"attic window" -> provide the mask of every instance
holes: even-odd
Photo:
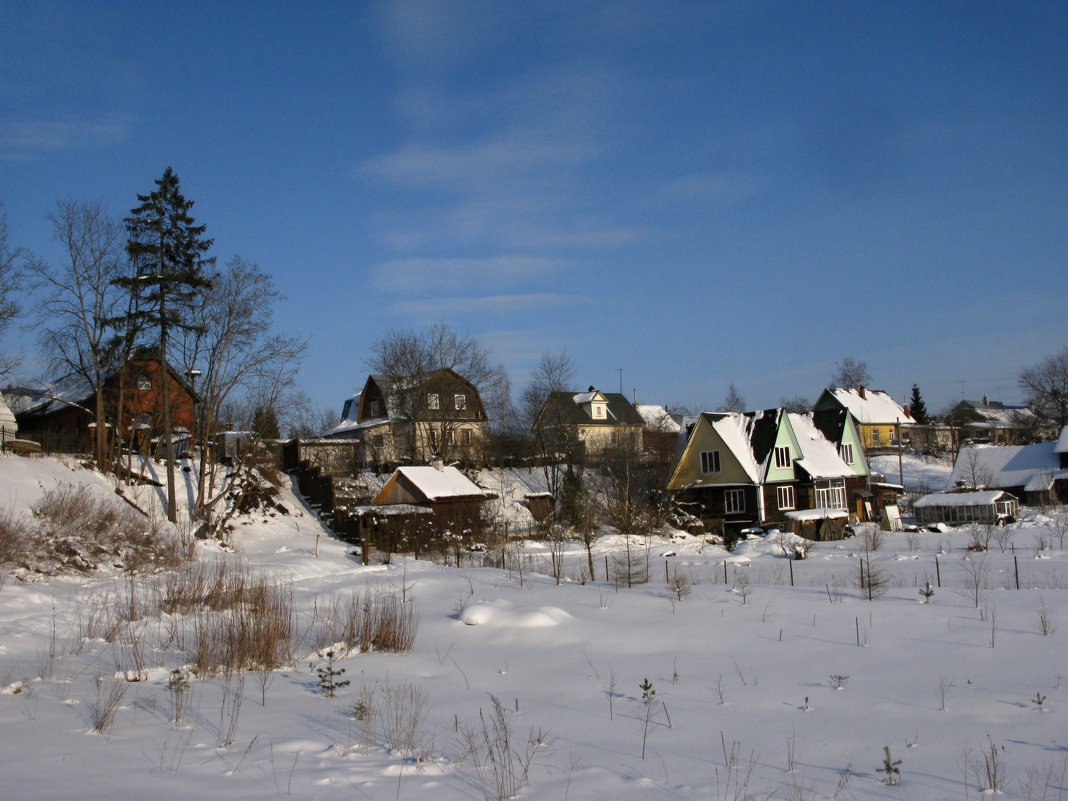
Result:
[[[151,377],[144,373],[138,375],[136,380],[137,384],[137,389],[143,391],[151,390],[152,386]]]
[[[605,416],[605,408],[603,405],[595,404],[594,403],[593,407],[593,414],[594,418],[598,418],[603,419]]]
[[[427,398],[427,408],[433,410],[440,410],[440,397],[438,393],[428,393]]]
[[[454,406],[455,410],[465,410],[467,407],[467,399],[465,394],[454,394]]]
[[[720,457],[718,449],[701,453],[701,474],[720,473]]]
[[[845,463],[850,465],[854,464],[854,458],[853,445],[850,443],[842,443],[839,447],[840,456]]]
[[[791,460],[790,449],[788,445],[776,446],[775,451],[775,464],[776,468],[789,468],[791,465]]]
[[[371,400],[369,404],[369,414],[373,417],[377,417],[380,413],[380,404],[378,400]]]

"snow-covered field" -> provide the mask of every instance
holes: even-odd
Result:
[[[867,561],[889,587],[873,602],[855,586],[865,549],[860,539],[816,546],[806,561],[788,561],[778,542],[751,538],[731,553],[688,536],[631,543],[634,560],[648,561],[649,582],[629,589],[604,581],[604,560],[617,564],[624,541],[608,535],[597,544],[594,581],[553,581],[544,545],[527,544],[508,570],[447,568],[415,560],[362,568],[285,489],[279,500],[296,514],[244,517],[234,532],[235,554],[201,542],[199,561],[232,560],[289,588],[296,618],[297,654],[283,670],[191,679],[180,700],[169,681],[173,671],[193,662],[180,614],[140,614],[104,636],[88,624],[106,601],[151,595],[161,577],[129,579],[116,572],[24,582],[10,576],[0,588],[0,799],[61,799],[430,799],[443,801],[500,797],[493,767],[530,779],[518,796],[525,799],[710,799],[977,799],[996,788],[1007,799],[1062,799],[1068,796],[1068,575],[1063,512],[1030,513],[982,554],[967,551],[970,532],[886,534]],[[333,602],[367,590],[396,594],[418,617],[418,630],[410,653],[342,653],[333,666],[349,684],[328,698],[316,677],[327,648],[315,649],[315,616]],[[9,509],[25,509],[57,482],[84,483],[110,495],[108,480],[57,461],[0,457],[0,498]],[[566,552],[563,575],[578,577],[586,555],[577,545]],[[897,770],[893,787],[881,771],[887,747]],[[140,489],[137,502],[158,509],[158,490]],[[115,696],[112,725],[92,730]],[[929,580],[935,592],[927,604],[919,591]],[[506,726],[511,760],[499,753]],[[656,693],[643,704],[641,683]]]

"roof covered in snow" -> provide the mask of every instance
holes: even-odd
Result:
[[[452,466],[444,466],[440,468],[433,466],[405,466],[397,468],[372,503],[376,505],[384,503],[393,485],[402,479],[407,489],[412,490],[420,500],[429,501],[454,500],[464,498],[487,498],[489,494],[465,476],[460,470]]]
[[[847,409],[861,424],[882,424],[913,423],[917,422],[884,390],[874,390],[863,388],[829,388],[824,392]]]
[[[853,469],[843,461],[835,444],[826,438],[814,423],[812,415],[808,414],[803,415],[790,413],[788,418],[802,453],[794,461],[799,465],[813,478],[819,479],[847,477],[854,474]]]
[[[673,418],[665,406],[659,405],[639,404],[634,407],[644,422],[644,427],[648,430],[669,433],[678,433],[681,429],[680,423]]]
[[[1048,490],[1056,479],[1068,479],[1068,470],[1060,469],[1060,459],[1055,449],[1059,446],[1060,441],[1020,446],[1002,446],[980,445],[961,448],[948,483],[948,487],[965,486],[981,483],[989,487],[1012,488],[1021,487],[1028,491],[1039,491]]]
[[[1014,499],[1013,495],[1001,490],[981,491],[957,493],[935,493],[926,495],[914,501],[913,507],[921,507],[968,506],[986,506],[1001,500]]]

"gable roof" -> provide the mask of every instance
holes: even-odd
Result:
[[[999,401],[985,400],[961,400],[950,414],[951,416],[965,412],[973,419],[965,425],[972,428],[988,428],[1017,427],[1034,422],[1036,416],[1034,411],[1026,405],[1007,405]]]
[[[548,414],[553,424],[569,425],[620,426],[643,426],[644,422],[643,418],[623,394],[599,392],[592,390],[581,393],[566,391],[550,392],[534,424],[535,429]],[[607,404],[607,413],[605,419],[589,417],[581,404],[588,403],[597,395],[603,397]]]
[[[391,421],[402,421],[408,419],[401,404],[400,397],[402,392],[415,390],[446,378],[460,382],[470,389],[474,396],[474,401],[480,414],[485,418],[485,410],[477,387],[451,368],[441,368],[433,371],[420,380],[396,380],[383,374],[369,374],[362,391],[355,396],[359,400],[352,405],[349,417],[363,425],[371,421],[380,422],[387,419]],[[375,389],[384,401],[384,408],[380,414],[370,417],[369,410],[364,408]]]
[[[948,483],[949,487],[968,484],[973,477],[980,475],[989,479],[989,486],[999,488],[1022,487],[1029,492],[1047,491],[1051,488],[1054,480],[1068,479],[1068,470],[1060,468],[1060,460],[1057,450],[1060,441],[1018,446],[1003,446],[981,445],[965,447],[960,450]]]
[[[668,433],[678,433],[681,429],[681,425],[670,413],[665,406],[659,405],[640,404],[633,407],[642,418],[645,430]]]
[[[828,439],[815,424],[812,415],[789,414],[788,418],[801,452],[800,457],[793,460],[814,479],[840,478],[854,475],[853,469],[842,459],[834,442]]]
[[[371,505],[377,505],[385,503],[395,484],[400,483],[416,498],[426,502],[475,499],[482,500],[490,495],[453,466],[445,466],[440,469],[434,466],[404,466],[396,469],[373,500]]]
[[[913,417],[884,390],[872,390],[861,387],[852,389],[848,388],[826,388],[820,400],[827,397],[849,411],[860,423],[872,425],[881,424],[916,423]],[[826,408],[825,404],[817,402],[817,407]]]

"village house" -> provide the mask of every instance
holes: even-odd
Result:
[[[345,402],[339,424],[322,435],[324,439],[358,439],[358,460],[368,465],[430,462],[435,455],[446,461],[472,461],[477,459],[485,436],[486,412],[477,388],[451,369],[440,369],[419,381],[401,382],[379,374],[369,375],[362,390]]]
[[[854,420],[848,414],[798,415],[779,408],[745,413],[706,413],[697,417],[682,434],[683,444],[667,486],[687,511],[701,519],[712,530],[721,530],[729,539],[747,528],[786,524],[788,512],[815,509],[843,513],[824,516],[847,520],[869,520],[879,511],[872,506],[867,484],[869,469]],[[825,426],[831,438],[819,427]]]
[[[1034,441],[1039,422],[1038,417],[1030,407],[1023,405],[1007,405],[999,401],[992,401],[985,394],[981,400],[962,400],[946,415],[944,421],[957,435],[956,446],[966,442],[1000,445],[1021,445]]]
[[[104,381],[105,424],[108,428],[109,448],[113,443],[116,416],[122,413],[118,430],[123,445],[146,454],[153,451],[162,432],[162,408],[164,391],[169,393],[172,428],[176,438],[189,440],[194,429],[198,398],[192,386],[172,366],[163,371],[159,358],[140,356],[128,361],[124,368],[111,374]],[[12,400],[21,437],[39,442],[47,452],[92,452],[97,422],[94,389],[84,377],[72,374],[51,384],[38,393]]]
[[[550,393],[538,414],[533,426],[543,441],[574,462],[596,461],[611,449],[619,448],[640,451],[645,423],[642,417],[622,393],[604,393],[591,387],[585,392],[558,391]]]
[[[826,388],[813,407],[815,413],[835,409],[846,409],[858,423],[863,448],[868,452],[898,444],[901,425],[915,425],[915,421],[906,409],[899,404],[885,391],[868,389],[862,386],[857,388]]]
[[[966,446],[959,451],[948,485],[952,488],[1002,490],[1012,494],[1029,505],[1041,505],[1064,502],[1068,497],[1068,426],[1064,426],[1057,441],[1025,445],[1005,446],[983,445]]]

